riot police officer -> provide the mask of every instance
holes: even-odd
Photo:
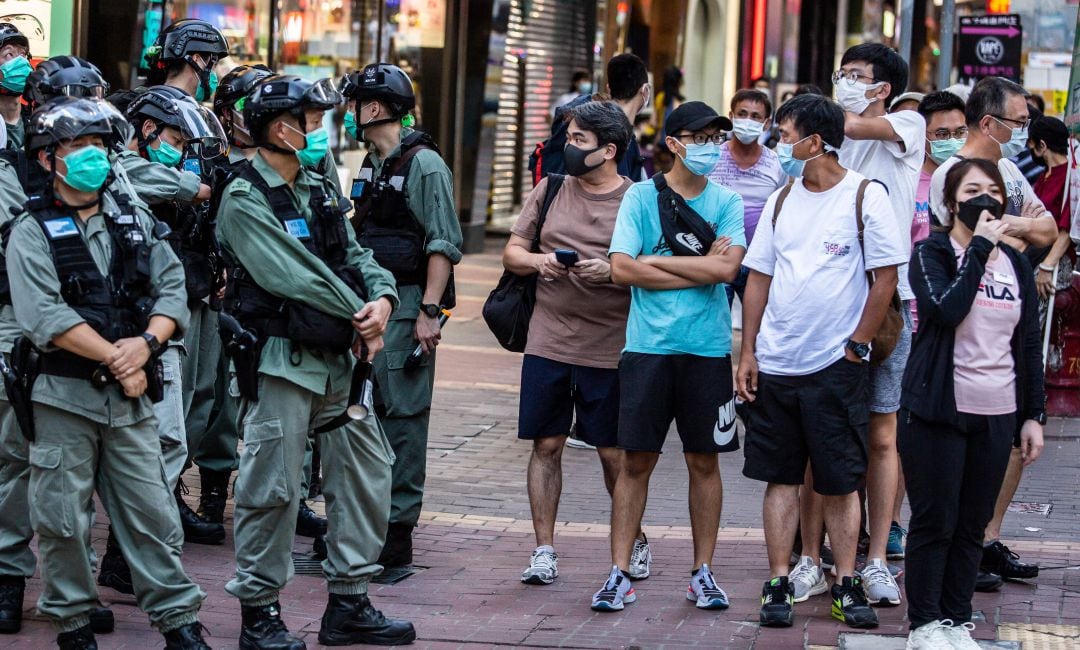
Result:
[[[228,44],[221,32],[210,23],[199,19],[187,18],[172,23],[162,31],[148,53],[150,71],[147,81],[150,85],[167,85],[179,88],[200,102],[209,101],[213,96],[219,82],[214,67],[219,61],[229,55]]]
[[[25,130],[25,116],[20,101],[27,79],[33,68],[30,62],[29,40],[12,23],[0,22],[0,114],[6,128],[6,147],[10,149],[19,149],[23,147]]]
[[[386,530],[392,452],[374,414],[336,425],[349,400],[352,356],[378,353],[386,323],[397,300],[392,278],[356,243],[345,216],[349,206],[330,181],[310,168],[327,153],[328,135],[322,126],[324,114],[343,99],[328,80],[312,83],[290,75],[274,75],[258,82],[243,107],[243,119],[259,148],[251,162],[241,164],[224,193],[218,215],[218,237],[232,269],[225,309],[258,338],[258,344],[233,357],[242,398],[240,417],[244,446],[234,490],[237,573],[225,588],[242,602],[241,648],[298,649],[306,644],[290,634],[279,616],[278,595],[292,574],[292,526],[301,498],[300,479],[308,432],[317,430],[324,460],[324,485],[330,529],[327,541],[329,552],[323,566],[330,592],[318,639],[322,644],[403,644],[416,636],[411,623],[387,619],[367,599],[368,582],[379,570],[376,561]]]
[[[452,266],[460,261],[462,238],[452,193],[452,176],[430,136],[410,128],[415,100],[412,82],[402,68],[379,62],[347,76],[342,90],[350,101],[345,124],[352,134],[375,147],[366,158],[353,185],[353,198],[357,208],[353,220],[361,246],[371,249],[380,265],[393,272],[401,302],[387,329],[385,354],[375,362],[377,382],[376,409],[396,456],[393,472],[393,500],[386,544],[379,560],[386,567],[404,567],[412,563],[412,534],[421,510],[426,470],[426,451],[434,374],[435,350],[441,336],[439,314],[445,308],[452,308]],[[408,368],[404,362],[419,343],[426,354],[418,368]]]
[[[111,519],[113,532],[130,562],[138,604],[166,639],[167,648],[205,648],[196,614],[205,595],[185,574],[180,562],[182,534],[164,477],[151,400],[160,399],[161,379],[157,355],[169,339],[188,322],[182,267],[149,213],[107,188],[112,165],[107,152],[122,131],[123,117],[104,101],[63,97],[48,101],[33,114],[28,132],[28,152],[53,176],[46,194],[28,202],[26,213],[16,219],[7,250],[7,268],[15,316],[24,338],[16,343],[12,361],[25,387],[32,388],[32,406],[24,398],[12,407],[30,418],[20,418],[20,426],[32,440],[29,454],[31,517],[39,542],[43,586],[37,609],[57,627],[60,648],[97,648],[88,618],[98,597],[87,558],[93,493],[96,489]]]

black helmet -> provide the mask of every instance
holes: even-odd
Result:
[[[0,48],[10,44],[18,45],[29,50],[29,42],[27,37],[21,32],[11,22],[0,22]]]
[[[142,125],[147,118],[158,124],[157,134],[163,127],[171,127],[178,130],[192,149],[205,160],[224,154],[226,139],[224,132],[217,118],[207,109],[196,102],[190,95],[179,89],[169,86],[160,85],[152,87],[141,93],[132,101],[127,110],[127,118],[134,126],[141,150],[154,138],[145,138],[142,133]]]
[[[61,55],[42,61],[33,72],[29,75],[23,97],[32,108],[54,97],[63,95],[81,97],[103,98],[109,93],[109,85],[103,78],[99,69],[90,62],[75,56]]]
[[[250,92],[257,82],[274,74],[272,70],[263,64],[257,64],[253,66],[243,65],[235,67],[222,78],[213,98],[213,111],[220,117],[226,117],[229,110],[242,110],[243,106],[236,107],[236,103],[248,96]]]
[[[107,148],[111,148],[118,142],[122,141],[128,126],[122,115],[109,103],[101,99],[72,97],[62,95],[51,99],[40,105],[31,116],[28,128],[27,148],[30,153],[82,136],[91,135],[101,135]]]
[[[148,54],[154,62],[165,64],[174,61],[185,60],[192,54],[203,54],[215,61],[229,55],[229,49],[226,39],[219,30],[210,23],[202,20],[187,18],[176,21],[162,30]]]
[[[347,74],[342,80],[342,92],[347,98],[362,101],[376,100],[385,103],[396,116],[403,116],[413,109],[416,103],[413,86],[410,78],[400,67],[386,63],[369,64],[362,70]]]
[[[295,75],[283,75],[279,74],[266,77],[256,83],[246,101],[243,110],[244,122],[258,142],[265,128],[273,119],[284,113],[289,113],[302,122],[305,109],[328,110],[342,103],[343,98],[330,79],[323,79],[313,82],[301,78]]]

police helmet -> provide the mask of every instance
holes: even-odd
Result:
[[[23,97],[31,107],[41,104],[48,100],[61,95],[102,99],[109,93],[109,85],[102,76],[100,71],[94,64],[75,56],[61,55],[42,61],[33,72],[29,75]]]
[[[192,54],[201,54],[216,61],[230,54],[228,44],[222,33],[209,22],[197,19],[187,18],[176,21],[165,28],[158,36],[149,54],[152,61],[167,64],[174,61],[184,60]]]
[[[128,127],[122,115],[110,104],[102,99],[61,96],[46,101],[35,110],[30,119],[28,129],[27,150],[31,153],[86,135],[100,135],[104,141],[106,148],[111,148],[122,139]]]
[[[214,158],[225,152],[226,138],[220,123],[211,111],[197,103],[191,96],[179,89],[169,86],[161,85],[152,87],[140,94],[132,101],[127,110],[127,117],[134,127],[142,149],[153,138],[145,139],[142,133],[142,125],[147,118],[158,124],[157,132],[167,126],[178,130],[187,142],[189,147],[204,159]]]
[[[303,79],[298,76],[277,74],[267,77],[257,82],[245,102],[243,110],[244,122],[258,142],[271,121],[280,115],[287,113],[295,117],[302,123],[304,116],[304,111],[309,109],[328,110],[342,103],[343,98],[330,79],[323,79],[313,82]]]
[[[253,66],[243,65],[235,67],[222,78],[213,98],[213,111],[220,117],[227,117],[230,110],[243,110],[243,105],[237,106],[237,102],[247,97],[257,82],[274,74],[271,69],[260,63]]]
[[[0,48],[10,44],[20,46],[29,50],[29,43],[28,38],[11,23],[7,22],[0,22]]]
[[[377,63],[366,66],[363,70],[350,73],[345,76],[342,83],[342,92],[347,98],[362,101],[378,100],[388,106],[395,116],[403,116],[413,109],[416,103],[414,89],[410,78],[400,67],[387,63]]]

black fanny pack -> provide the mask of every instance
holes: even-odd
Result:
[[[716,239],[716,235],[710,224],[688,205],[684,198],[669,187],[663,174],[657,174],[652,178],[658,193],[658,206],[662,232],[665,240],[675,256],[705,256]]]

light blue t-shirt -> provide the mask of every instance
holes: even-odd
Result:
[[[706,357],[723,357],[731,354],[731,321],[725,285],[721,283],[674,290],[653,290],[636,287],[631,288],[631,306],[627,324],[625,352],[667,355],[688,354]],[[662,234],[655,186],[652,181],[642,181],[631,186],[622,199],[608,254],[623,253],[635,259],[640,255],[672,255],[671,251]],[[717,236],[729,236],[734,246],[746,247],[743,217],[743,201],[739,195],[710,181],[702,193],[688,202],[689,206],[711,225]]]

